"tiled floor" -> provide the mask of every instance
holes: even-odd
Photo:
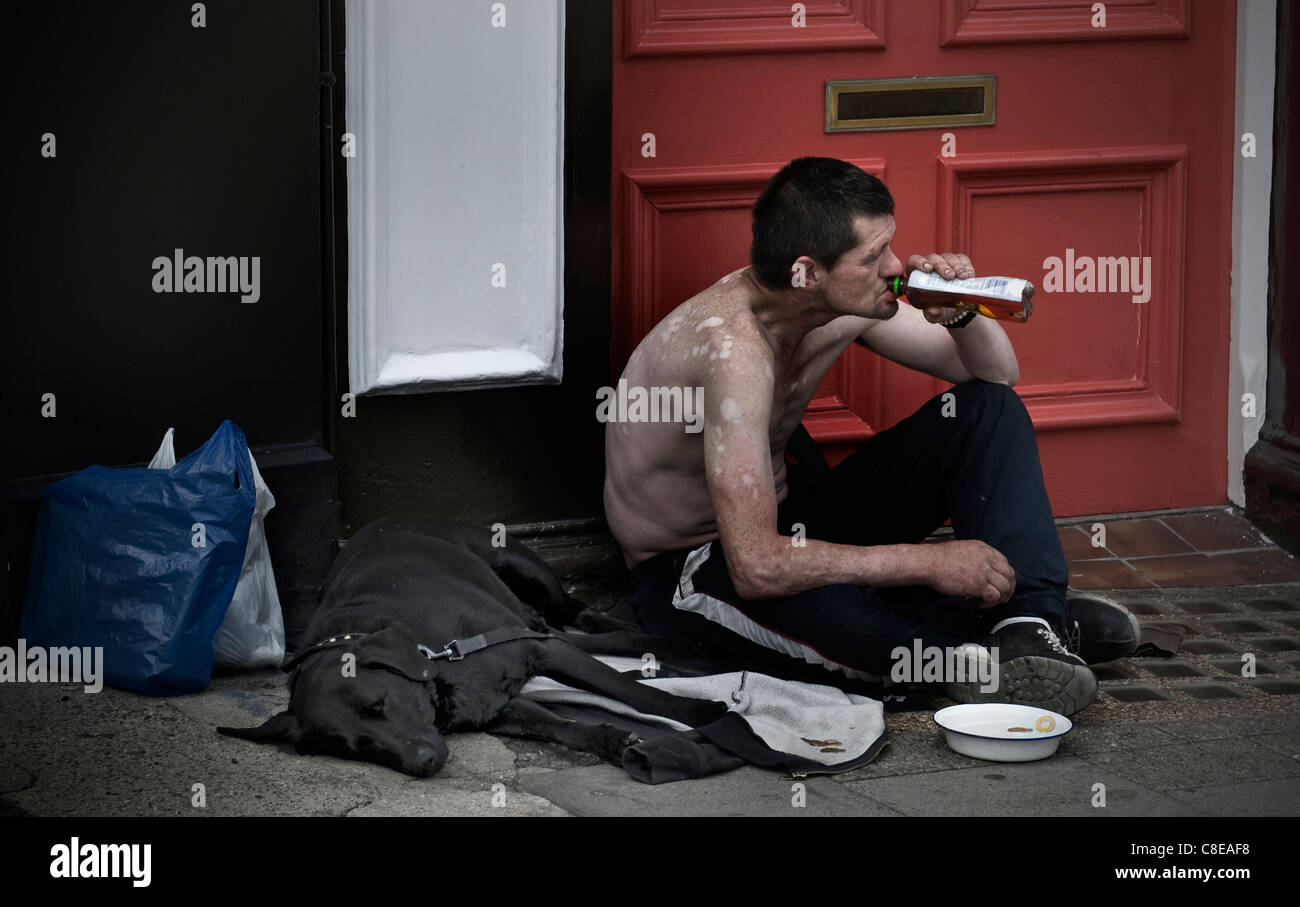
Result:
[[[1070,587],[1077,589],[1139,589],[1236,586],[1300,581],[1300,562],[1260,535],[1243,516],[1226,509],[1130,518],[1105,518],[1062,527],[1058,530],[1069,565]]]
[[[1176,652],[1146,653],[1165,656],[1132,658],[1093,668],[1101,684],[1100,703],[1117,702],[1131,707],[1170,705],[1191,699],[1245,701],[1300,693],[1300,637],[1300,585],[1300,566],[1300,562],[1267,540],[1241,514],[1225,508],[1207,511],[1090,519],[1058,529],[1068,563],[1071,588],[1109,590],[1139,617],[1145,641],[1157,638],[1148,635],[1159,628],[1176,633]]]
[[[1165,641],[1159,649],[1141,648],[1138,656],[1092,667],[1100,683],[1102,709],[1111,700],[1132,706],[1186,703],[1189,698],[1204,701],[1231,700],[1252,708],[1265,699],[1287,697],[1292,703],[1280,705],[1294,709],[1300,702],[1300,615],[1300,583],[1283,583],[1271,585],[1220,586],[1212,589],[1115,590],[1107,593],[1123,603],[1140,620],[1143,643]],[[1148,711],[1143,717],[1156,717],[1159,711]]]

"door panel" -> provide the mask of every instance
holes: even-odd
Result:
[[[1107,149],[1034,155],[973,154],[955,162],[943,162],[938,216],[941,246],[965,250],[988,273],[1031,274],[1037,287],[1035,313],[1028,323],[1006,327],[1018,350],[1023,375],[1017,388],[1040,429],[1178,421],[1182,292],[1178,267],[1154,267],[1181,263],[1183,242],[1183,148]],[[1104,282],[1111,292],[1050,293],[1041,263],[1052,257],[1062,258],[1062,272],[1073,253],[1106,260]],[[1152,259],[1146,303],[1134,302],[1134,293],[1113,291],[1121,276],[1118,258]],[[1075,267],[1073,283],[1079,284],[1086,274]],[[1102,284],[1094,267],[1092,280],[1099,291]]]
[[[696,0],[657,0],[626,5],[622,28],[626,56],[745,53],[758,51],[775,52],[884,47],[883,28],[884,3],[880,0],[814,0],[803,4],[807,10],[805,27],[793,28],[790,8],[768,2],[701,3]]]
[[[1151,2],[1106,2],[1105,28],[1094,26],[1093,0],[942,0],[941,44],[946,47],[965,44],[1060,41],[1108,41],[1126,37],[1187,37],[1189,33],[1189,0],[1155,0]]]

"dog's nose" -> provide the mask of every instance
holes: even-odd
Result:
[[[419,774],[426,777],[434,774],[440,770],[446,759],[446,750],[428,745],[421,745],[416,748],[415,753],[416,762],[419,768]]]

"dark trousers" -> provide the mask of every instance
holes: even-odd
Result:
[[[782,535],[794,535],[794,524],[802,524],[806,538],[864,546],[920,542],[950,518],[956,539],[981,539],[1002,553],[1016,571],[1016,589],[1009,602],[990,609],[978,609],[976,601],[945,596],[925,587],[870,587],[833,584],[778,599],[745,600],[735,593],[719,540],[712,542],[708,559],[690,576],[690,590],[716,598],[735,619],[721,622],[672,604],[688,550],[663,553],[632,568],[632,608],[650,632],[683,634],[701,639],[717,654],[762,670],[807,658],[789,651],[793,642],[834,665],[877,676],[888,676],[895,646],[952,646],[981,639],[995,622],[1010,616],[1041,616],[1064,639],[1067,568],[1043,483],[1032,423],[1018,395],[1006,386],[973,379],[931,399],[911,416],[873,436],[833,469],[791,466],[788,498],[779,506],[778,527]],[[764,642],[736,633],[735,621],[769,631]]]

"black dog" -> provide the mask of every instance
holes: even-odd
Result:
[[[310,643],[283,668],[291,671],[289,708],[255,728],[217,728],[224,734],[260,742],[291,741],[300,753],[318,753],[379,763],[413,775],[429,777],[441,769],[449,753],[442,735],[458,730],[487,729],[515,736],[550,740],[618,762],[635,737],[607,725],[584,725],[558,718],[537,702],[516,695],[529,678],[539,675],[620,700],[641,711],[666,716],[692,726],[708,723],[726,712],[725,704],[678,697],[647,687],[599,662],[581,649],[611,654],[682,654],[671,642],[643,634],[584,607],[566,595],[550,568],[522,544],[509,539],[504,547],[493,547],[491,531],[426,516],[383,517],[360,530],[340,552],[323,585],[322,601],[305,634]],[[568,625],[592,632],[567,636],[551,629]]]

